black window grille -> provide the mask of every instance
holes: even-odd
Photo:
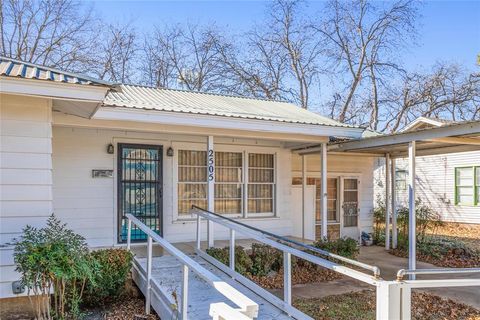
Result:
[[[119,144],[118,147],[118,217],[119,222],[118,226],[119,242],[126,242],[128,221],[125,214],[132,214],[157,233],[162,235],[162,146],[133,144]],[[138,242],[144,241],[148,238],[145,233],[137,228],[132,223],[131,242]]]

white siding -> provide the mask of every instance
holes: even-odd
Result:
[[[179,147],[206,148],[206,137],[199,136],[175,135],[97,129],[53,127],[53,201],[55,213],[73,229],[84,236],[92,247],[117,245],[116,178],[91,178],[91,169],[116,169],[116,155],[106,153],[107,144],[114,143],[116,152],[118,142],[153,144],[163,145],[165,149],[171,146],[177,151]],[[291,154],[289,150],[281,148],[280,142],[273,142],[226,138],[215,138],[215,150],[244,148],[253,152],[275,152],[277,156],[277,218],[251,218],[243,221],[279,234],[286,235],[291,233],[292,227],[290,216]],[[195,236],[195,222],[176,220],[176,191],[174,158],[164,156],[163,177],[163,210],[164,236],[171,242],[193,241]],[[218,227],[215,231],[215,238],[228,239],[228,233],[224,228]]]
[[[455,168],[465,166],[480,166],[480,151],[473,152],[468,152],[433,156],[417,157],[416,162],[417,167],[416,170],[416,196],[424,203],[430,206],[439,213],[444,221],[468,223],[480,223],[480,206],[455,205]],[[384,161],[379,159],[376,163],[375,176],[375,194],[382,195],[384,191]],[[408,203],[408,195],[407,190],[399,190],[397,193],[397,200],[400,205],[406,206]],[[397,159],[397,168],[408,170],[408,159]]]
[[[47,99],[24,97],[0,94],[0,245],[4,245],[0,249],[0,298],[12,296],[11,287],[11,281],[18,280],[19,276],[14,270],[13,255],[13,248],[9,243],[21,234],[21,230],[27,225],[42,226],[47,218],[52,212],[52,178],[51,143],[52,135],[51,124],[52,120],[51,101]]]
[[[330,176],[358,177],[360,181],[359,190],[359,204],[360,208],[359,227],[360,231],[371,232],[373,225],[373,218],[372,211],[374,204],[373,198],[374,192],[374,181],[373,177],[374,159],[369,157],[348,156],[338,155],[328,155],[327,160],[327,169],[329,177]],[[320,154],[307,155],[307,176],[312,176],[320,177],[321,166]],[[302,165],[301,156],[294,155],[292,161],[292,171],[295,176],[301,177]]]

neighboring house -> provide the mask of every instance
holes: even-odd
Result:
[[[425,156],[416,158],[416,175],[417,186],[416,197],[439,213],[442,220],[450,222],[473,223],[480,224],[480,144],[476,151]],[[397,206],[408,206],[408,159],[397,159],[395,177],[396,181],[396,198]],[[404,128],[401,132],[412,132],[454,124],[454,121],[419,117]],[[376,197],[383,197],[385,190],[385,160],[378,157],[375,161],[375,191]]]
[[[330,137],[357,139],[362,138],[363,129],[343,124],[284,102],[129,85],[117,85],[84,76],[0,57],[0,124],[1,128],[0,279],[0,298],[13,296],[11,282],[19,279],[13,260],[13,243],[26,225],[42,226],[48,216],[54,213],[72,229],[85,237],[91,247],[123,246],[126,240],[126,213],[133,213],[170,242],[194,241],[195,237],[195,221],[188,209],[194,204],[280,235],[302,237],[313,240],[320,234],[320,155],[300,156],[292,150],[328,142]],[[328,227],[330,237],[347,236],[358,239],[362,231],[371,232],[372,225],[374,156],[337,155],[328,156]],[[216,239],[229,237],[227,230],[220,227],[214,231]],[[305,206],[302,210],[302,172],[306,174]],[[144,241],[144,234],[134,229],[133,241]],[[302,211],[306,220],[302,227]]]

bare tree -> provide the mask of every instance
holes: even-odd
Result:
[[[325,48],[333,69],[339,74],[348,75],[346,89],[341,94],[343,102],[336,112],[335,118],[343,122],[352,121],[358,111],[356,108],[363,108],[368,105],[372,108],[371,113],[370,126],[376,129],[379,119],[379,87],[382,81],[380,74],[390,68],[400,70],[395,62],[395,53],[414,30],[415,6],[412,0],[400,0],[393,2],[374,3],[366,0],[343,1],[337,0],[331,0],[326,7],[326,19],[315,28],[323,35]],[[365,104],[360,97],[355,107],[355,97],[363,87],[370,87],[370,104]],[[369,85],[364,84],[364,80],[369,80]]]
[[[34,63],[75,71],[88,72],[92,64],[92,51],[95,47],[94,42],[94,31],[96,22],[93,18],[90,8],[86,8],[78,2],[69,0],[42,0],[38,1],[28,0],[1,0],[0,25],[1,32],[0,39],[1,46],[0,51],[2,55]]]
[[[144,49],[145,57],[144,70],[151,70],[151,74],[146,77],[151,80],[155,79],[156,85],[172,85],[190,90],[199,91],[218,91],[218,87],[222,82],[222,77],[219,71],[217,45],[218,34],[214,26],[207,26],[189,25],[184,28],[178,25],[170,28],[163,28],[157,27],[152,37],[146,41]]]
[[[121,83],[132,82],[136,74],[136,60],[139,49],[137,42],[137,35],[130,23],[123,25],[117,24],[104,26],[102,32],[103,36],[96,53],[97,57],[96,70],[93,71],[99,78]]]
[[[426,74],[417,72],[406,74],[399,89],[393,89],[385,102],[386,119],[383,130],[388,131],[397,131],[419,116],[442,118],[448,119],[456,121],[463,120],[480,120],[480,73],[468,73],[459,66],[455,64],[436,63],[431,72]]]

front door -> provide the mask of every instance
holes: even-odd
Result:
[[[358,219],[359,221],[359,180],[356,178],[344,178],[343,181],[342,204],[342,215],[343,213],[342,222],[342,237],[347,237],[352,238],[358,240],[359,238]]]
[[[118,197],[118,232],[119,242],[126,242],[127,238],[127,223],[126,214],[132,214],[157,233],[162,235],[162,146],[153,145],[131,144],[118,144],[118,185],[117,189]],[[145,241],[147,238],[146,234],[137,228],[132,223],[131,241]]]

